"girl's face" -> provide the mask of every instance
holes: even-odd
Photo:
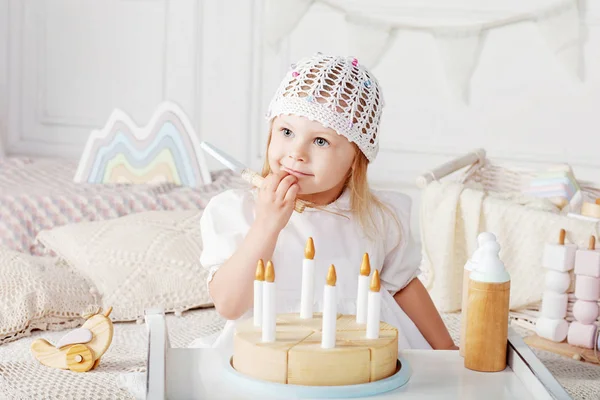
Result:
[[[271,171],[276,173],[283,171],[298,178],[299,192],[298,198],[320,204],[328,204],[337,198],[344,187],[356,154],[355,146],[345,137],[337,134],[333,129],[324,127],[321,123],[302,117],[293,115],[282,115],[275,118],[272,125],[271,138],[268,150],[268,160]]]

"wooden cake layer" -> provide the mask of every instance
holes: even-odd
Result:
[[[380,337],[376,339],[366,339],[366,325],[356,324],[354,315],[339,315],[336,324],[336,347],[332,349],[321,349],[321,329],[322,323],[321,314],[315,314],[314,319],[301,319],[298,314],[278,314],[276,324],[276,341],[272,343],[263,343],[261,337],[261,329],[254,327],[252,318],[239,322],[234,339],[233,367],[239,372],[258,379],[281,383],[315,386],[349,385],[372,382],[388,377],[395,373],[398,355],[398,333],[395,327],[380,321]]]

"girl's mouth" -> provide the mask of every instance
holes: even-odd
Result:
[[[313,176],[314,175],[310,174],[294,170],[286,167],[282,165],[281,168],[286,172],[290,174],[300,178],[301,177]]]

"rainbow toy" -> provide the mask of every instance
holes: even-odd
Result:
[[[80,183],[125,183],[132,184],[163,183],[167,182],[192,187],[213,182],[199,144],[198,138],[188,118],[179,106],[171,102],[163,102],[157,108],[146,127],[138,127],[131,117],[121,110],[115,109],[103,129],[92,131],[82,154],[74,180]]]

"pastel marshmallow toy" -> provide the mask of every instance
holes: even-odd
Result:
[[[564,319],[567,313],[568,295],[565,293],[558,293],[550,291],[545,291],[542,296],[541,313],[542,316],[553,319]]]
[[[596,199],[595,203],[583,202],[581,209],[581,215],[588,217],[599,219],[600,219],[600,199]]]
[[[575,295],[578,300],[597,301],[600,297],[600,278],[586,276],[584,275],[576,275],[575,291]]]
[[[591,324],[595,322],[598,317],[599,313],[599,307],[597,301],[592,301],[578,300],[574,303],[572,312],[575,319],[583,324]]]
[[[596,325],[593,324],[589,325],[583,324],[577,321],[573,321],[570,325],[568,330],[567,341],[569,344],[590,349],[593,349],[596,342]]]
[[[574,268],[574,264],[575,256],[577,248],[576,244],[564,244],[565,234],[565,230],[561,228],[558,244],[551,244],[549,243],[545,244],[543,255],[542,266],[545,268],[561,272],[566,272]]]
[[[583,275],[593,277],[600,277],[600,251],[595,249],[595,237],[591,235],[589,245],[587,250],[583,249],[577,250],[575,258],[575,265],[574,270],[576,275]]]
[[[571,276],[569,272],[562,272],[551,270],[547,270],[545,274],[545,286],[546,290],[547,290],[559,293],[563,293],[567,292],[571,284]]]
[[[561,342],[566,339],[568,334],[569,326],[568,322],[563,319],[553,319],[540,316],[536,322],[536,331],[537,335],[543,338],[550,340],[554,342]]]

